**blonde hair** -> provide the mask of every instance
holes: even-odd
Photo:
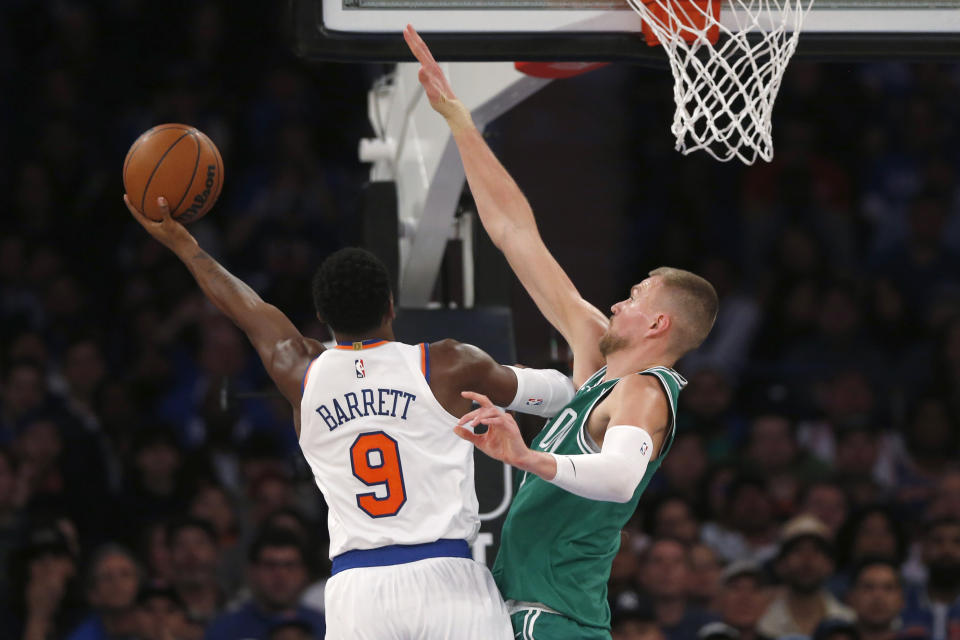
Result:
[[[718,296],[713,286],[704,278],[686,270],[669,267],[660,267],[649,272],[649,276],[658,276],[667,289],[671,306],[678,312],[672,319],[677,330],[674,340],[682,355],[698,347],[707,337],[713,325],[717,315],[719,304]]]

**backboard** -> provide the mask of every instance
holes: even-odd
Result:
[[[665,63],[661,51],[644,43],[641,20],[623,0],[290,0],[294,47],[306,59],[350,61],[399,61],[411,59],[399,32],[410,22],[425,36],[438,59],[452,61],[623,61]],[[960,0],[816,0],[805,20],[797,56],[810,59],[841,60],[876,58],[960,58]],[[723,22],[735,25],[736,18],[726,5],[721,14]]]

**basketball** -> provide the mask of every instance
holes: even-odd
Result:
[[[159,221],[162,216],[157,204],[157,197],[165,196],[172,217],[184,224],[196,221],[204,216],[217,200],[223,185],[223,164],[219,151],[210,138],[196,128],[181,124],[161,124],[147,131],[137,138],[128,151],[123,168],[123,183],[131,204],[147,217]]]

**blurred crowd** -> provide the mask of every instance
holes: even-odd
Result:
[[[123,216],[119,167],[130,141],[157,122],[190,122],[210,134],[223,152],[228,183],[215,214],[191,227],[203,246],[289,315],[309,336],[326,337],[312,314],[308,280],[323,255],[358,238],[356,218],[366,170],[356,162],[356,140],[368,134],[365,93],[376,67],[300,63],[286,51],[278,8],[267,3],[100,1],[82,3],[13,1],[0,6],[0,206],[6,221],[0,239],[0,640],[306,640],[323,636],[323,583],[327,573],[325,507],[297,447],[288,408],[272,387],[241,333],[207,305],[182,265]],[[960,65],[888,63],[831,65],[796,62],[779,97],[775,162],[746,168],[679,156],[648,125],[669,120],[669,86],[646,70],[614,66],[585,81],[616,84],[624,108],[647,114],[642,129],[624,129],[623,178],[636,182],[636,205],[613,213],[624,231],[611,242],[624,292],[642,272],[661,263],[695,269],[713,281],[722,297],[719,322],[707,345],[678,366],[691,382],[681,397],[678,437],[625,534],[609,585],[615,640],[960,638],[960,153]],[[552,357],[545,348],[520,350],[529,365],[543,365]],[[579,212],[555,213],[575,230]]]

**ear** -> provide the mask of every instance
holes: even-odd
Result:
[[[647,334],[648,337],[654,337],[665,336],[672,326],[672,320],[669,315],[662,313],[658,313],[654,318],[648,327]]]
[[[388,310],[387,317],[390,322],[394,321],[396,318],[396,314],[393,295],[391,293],[390,297]]]

